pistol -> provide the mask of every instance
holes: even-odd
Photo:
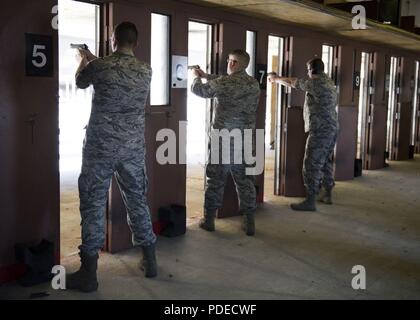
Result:
[[[200,66],[198,65],[191,65],[193,66],[188,66],[188,70],[199,69],[200,69]]]
[[[88,50],[88,46],[85,44],[70,44],[70,47],[73,49],[79,49]]]

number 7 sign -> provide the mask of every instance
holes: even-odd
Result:
[[[261,90],[262,89],[266,89],[267,83],[267,65],[265,64],[257,64],[256,73],[256,78],[259,82]]]
[[[29,34],[25,34],[26,48],[26,76],[53,77],[53,57],[52,36],[45,35]]]

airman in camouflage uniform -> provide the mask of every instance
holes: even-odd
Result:
[[[145,105],[148,97],[152,72],[151,67],[135,58],[131,45],[137,41],[137,31],[134,25],[127,22],[117,26],[114,34],[117,50],[112,54],[104,58],[96,58],[88,52],[80,52],[93,61],[81,66],[76,74],[76,86],[83,89],[93,84],[94,92],[91,113],[84,142],[82,168],[79,178],[79,189],[82,235],[82,243],[79,248],[82,262],[81,270],[68,278],[67,287],[79,289],[83,291],[92,291],[97,289],[96,272],[98,252],[103,246],[105,241],[105,212],[110,181],[114,173],[127,211],[127,221],[132,232],[133,245],[143,247],[143,268],[148,276],[156,276],[154,252],[155,236],[152,229],[151,219],[146,197],[147,187],[147,180],[145,162],[145,142],[144,138],[145,120]],[[150,270],[150,264],[154,264],[154,270]]]
[[[145,163],[145,150],[144,131],[145,123],[144,106],[148,96],[151,77],[151,69],[149,65],[139,61],[132,55],[116,52],[110,56],[94,60],[76,76],[76,83],[79,88],[85,88],[92,84],[95,90],[89,123],[87,127],[83,150],[83,157],[82,168],[79,180],[80,207],[82,219],[82,244],[80,249],[90,254],[94,254],[102,248],[105,240],[104,215],[110,181],[114,173],[127,209],[127,216],[129,225],[133,233],[133,245],[146,246],[155,243],[155,236],[152,231],[149,209],[147,203],[146,195],[147,181]]]
[[[314,59],[308,62],[308,71],[309,79],[304,79],[273,77],[270,81],[277,81],[283,84],[302,90],[306,92],[305,102],[303,111],[305,130],[308,134],[306,145],[303,169],[303,177],[306,190],[306,200],[299,204],[292,204],[291,206],[294,210],[307,211],[316,211],[315,200],[321,186],[324,186],[325,191],[320,200],[326,203],[331,203],[331,192],[334,185],[332,156],[338,133],[338,123],[336,110],[337,100],[337,91],[333,82],[324,72],[324,65],[321,59]]]
[[[191,91],[202,98],[215,98],[215,113],[210,136],[210,142],[213,133],[217,130],[225,129],[229,130],[238,129],[243,133],[243,129],[255,129],[256,114],[260,93],[258,81],[248,75],[245,70],[249,62],[249,56],[244,50],[235,50],[229,55],[228,66],[228,75],[219,76],[206,74],[200,70],[195,70],[196,78],[192,85]],[[244,229],[247,235],[254,235],[255,231],[254,215],[256,208],[256,193],[253,175],[246,175],[246,165],[242,159],[242,163],[234,163],[234,142],[230,140],[230,163],[221,163],[221,154],[218,163],[212,163],[210,154],[206,169],[207,184],[205,192],[204,217],[200,223],[200,227],[208,231],[215,231],[214,220],[217,209],[221,208],[226,179],[228,174],[232,175],[239,198],[240,210],[244,217]],[[201,77],[207,78],[207,82],[203,84]],[[221,143],[214,141],[211,143]],[[222,146],[219,150],[223,150]]]

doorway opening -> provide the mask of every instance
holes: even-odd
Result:
[[[266,194],[279,194],[280,170],[281,157],[282,117],[283,113],[282,102],[282,94],[286,88],[276,83],[271,83],[267,82],[266,109],[265,134],[265,167],[264,188]],[[269,35],[268,44],[268,49],[267,68],[268,72],[274,72],[283,77],[284,51],[284,38],[277,36]]]
[[[204,99],[197,96],[191,92],[190,88],[194,79],[192,72],[189,72],[188,78],[187,103],[187,146],[186,205],[188,209],[187,225],[194,223],[203,213],[205,178],[205,167],[208,148],[208,133],[210,121],[210,111],[211,103],[209,99]],[[212,49],[212,35],[213,29],[212,25],[204,23],[189,21],[188,30],[188,65],[197,65],[207,73],[211,73]]]
[[[333,70],[334,46],[327,45],[323,45],[322,48],[322,60],[324,64],[324,70],[327,75],[331,78],[333,77]]]
[[[249,54],[250,58],[249,64],[246,70],[246,71],[251,77],[255,77],[255,73],[256,55],[256,45],[257,45],[256,41],[257,33],[254,31],[247,30],[246,33],[246,52]]]
[[[419,108],[420,98],[420,86],[419,82],[420,78],[420,61],[415,61],[414,87],[413,106],[412,117],[411,140],[411,145],[415,148],[413,152],[419,152],[418,148],[419,138],[419,120],[420,112]]]
[[[322,47],[322,60],[324,64],[324,71],[327,76],[333,81],[338,95],[340,90],[338,78],[340,59],[340,48],[339,46],[323,44]],[[337,145],[335,145],[334,150],[331,157],[334,164],[334,171],[336,164],[336,155]],[[335,109],[338,117],[339,111],[339,96],[337,102]]]
[[[77,89],[75,83],[75,74],[78,64],[76,58],[77,50],[69,48],[71,43],[86,44],[94,55],[98,55],[99,43],[99,30],[100,6],[93,4],[69,0],[58,0],[58,9],[59,28],[58,32],[59,44],[59,125],[60,133],[59,137],[60,195],[60,218],[61,256],[64,257],[75,253],[80,242],[80,221],[78,187],[78,178],[81,169],[83,140],[85,133],[84,129],[88,122],[91,109],[92,87],[83,90]]]
[[[395,134],[396,114],[397,94],[397,90],[399,90],[397,77],[398,59],[397,57],[391,57],[390,67],[389,86],[388,106],[387,125],[386,156],[387,154],[386,160],[391,160],[395,158],[394,152]]]
[[[370,89],[369,72],[370,54],[366,52],[362,52],[361,56],[360,87],[359,93],[358,114],[357,138],[356,153],[356,159],[361,162],[361,167],[365,160],[365,147],[366,129],[367,113],[369,101],[369,91]]]

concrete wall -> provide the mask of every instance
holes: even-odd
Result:
[[[3,2],[0,6],[0,46],[3,48],[0,61],[1,76],[0,81],[0,230],[0,282],[23,270],[15,265],[14,250],[15,243],[36,242],[44,238],[54,242],[58,258],[59,254],[59,179],[58,156],[58,65],[57,56],[58,52],[57,33],[51,26],[52,15],[51,11],[57,0],[49,0],[37,2],[29,0]],[[28,77],[25,73],[25,33],[49,35],[53,36],[53,47],[54,73],[52,77]],[[31,126],[27,122],[33,112],[37,114],[32,138]]]

